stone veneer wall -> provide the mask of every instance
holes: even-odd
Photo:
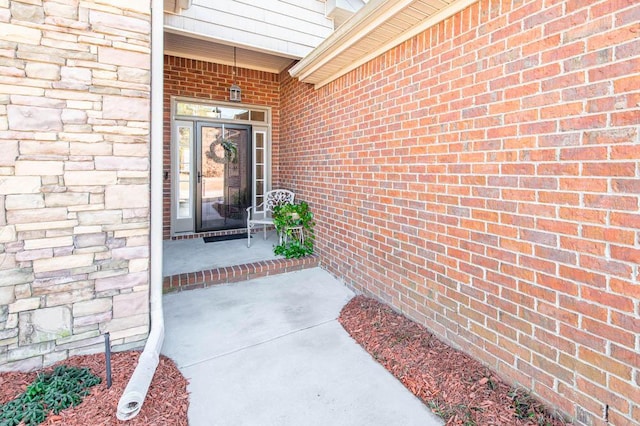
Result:
[[[26,2],[0,0],[0,183],[0,369],[34,369],[77,354],[103,350],[103,332],[110,331],[115,350],[142,345],[148,333],[149,250],[150,52],[150,4],[148,0],[48,1],[33,0]]]

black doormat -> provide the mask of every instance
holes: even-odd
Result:
[[[213,236],[207,237],[203,237],[204,242],[207,243],[224,241],[231,240],[246,238],[248,236],[245,234],[230,234],[228,235]]]

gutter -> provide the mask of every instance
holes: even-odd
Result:
[[[393,34],[388,35],[388,41],[367,52],[361,53],[350,51],[358,42],[374,35],[378,27],[398,15],[409,13],[412,5],[420,0],[371,0],[317,47],[289,70],[289,74],[302,82],[314,84],[317,89],[362,65],[416,35],[463,10],[479,0],[451,0],[448,4],[442,1],[442,7],[438,8],[427,18],[411,27],[403,28],[396,28]],[[348,65],[338,65],[347,58]]]
[[[328,62],[334,59],[355,43],[370,33],[372,29],[376,27],[392,16],[401,11],[415,0],[371,0],[311,52],[297,64],[289,70],[290,76],[304,80]]]
[[[163,38],[163,0],[152,0],[151,17],[151,114],[150,165],[151,192],[150,215],[150,332],[146,343],[137,365],[119,401],[116,415],[119,420],[128,420],[133,418],[140,412],[159,361],[159,357],[164,338],[164,325],[162,300],[162,231],[163,173],[163,52],[164,47]]]

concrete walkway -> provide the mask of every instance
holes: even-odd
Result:
[[[190,403],[188,416],[190,426],[224,425],[277,426],[299,425],[436,426],[444,423],[408,391],[353,340],[337,321],[340,310],[354,294],[319,267],[245,282],[167,295],[164,299],[166,334],[163,353],[173,359],[189,381]]]

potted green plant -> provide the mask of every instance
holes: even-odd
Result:
[[[298,258],[313,254],[315,237],[314,230],[315,223],[307,202],[298,202],[300,203],[286,204],[274,207],[273,214],[273,221],[276,229],[280,236],[280,243],[273,248],[276,255],[282,255],[288,258]]]

